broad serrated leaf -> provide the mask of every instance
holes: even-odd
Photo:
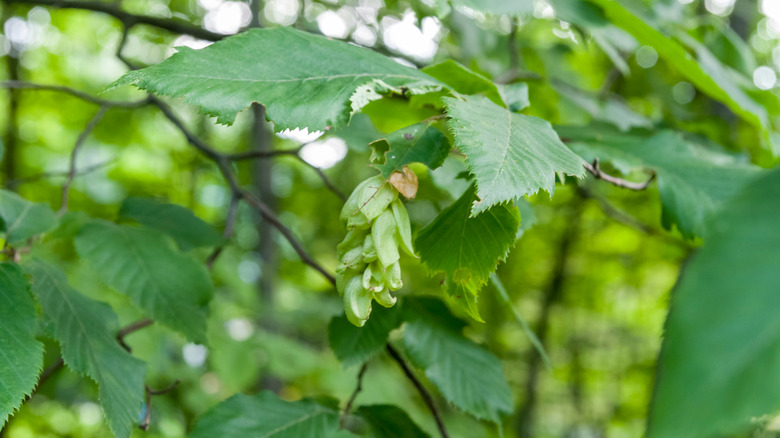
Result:
[[[363,327],[357,327],[351,323],[343,315],[332,318],[328,327],[328,336],[331,349],[345,367],[365,362],[384,348],[390,332],[402,323],[400,313],[396,307],[386,308],[377,305],[372,312],[370,318]]]
[[[475,417],[499,423],[502,414],[510,414],[513,410],[512,393],[503,373],[500,360],[487,350],[464,337],[461,332],[462,322],[450,314],[441,301],[428,298],[409,297],[404,302],[404,314],[408,321],[404,330],[404,343],[407,353],[414,364],[425,371],[425,375],[439,390],[449,402]]]
[[[446,84],[455,91],[461,94],[470,95],[483,95],[498,105],[504,105],[504,101],[498,88],[491,80],[477,73],[470,70],[456,61],[450,60],[445,60],[447,61],[424,68],[422,71]]]
[[[0,216],[3,220],[6,239],[11,245],[23,242],[29,238],[41,233],[45,232],[55,227],[57,222],[56,216],[48,205],[41,203],[34,203],[27,200],[12,192],[5,190],[0,190]]]
[[[128,73],[117,81],[114,86],[131,84],[155,94],[183,98],[186,102],[197,105],[208,115],[215,116],[220,123],[231,124],[239,112],[258,102],[266,106],[266,117],[273,122],[276,130],[308,127],[310,131],[342,126],[348,122],[350,114],[371,101],[380,97],[380,93],[427,91],[441,88],[442,84],[416,69],[404,66],[389,58],[367,49],[286,27],[269,29],[253,29],[227,38],[201,50],[179,47],[180,52],[157,65]]]
[[[117,328],[116,315],[108,305],[88,298],[73,289],[68,283],[65,274],[57,268],[36,258],[26,263],[23,267],[31,277],[31,288],[52,327],[54,336],[60,344],[63,358],[69,368],[91,378],[98,384],[100,402],[111,430],[116,438],[129,438],[132,427],[136,423],[144,401],[144,381],[145,363],[129,355],[118,343],[114,336]]]
[[[562,143],[549,123],[539,118],[514,113],[493,103],[485,97],[471,96],[466,99],[444,98],[449,118],[449,126],[455,137],[456,146],[466,155],[468,167],[476,179],[478,200],[474,202],[471,215],[477,215],[494,205],[504,203],[544,189],[550,194],[554,193],[556,171],[579,177],[585,176],[582,160]]]
[[[530,106],[529,89],[526,83],[519,82],[519,83],[502,84],[498,86],[499,92],[508,109],[513,112],[516,112]]]
[[[420,123],[403,128],[390,134],[384,138],[371,143],[373,166],[381,171],[383,177],[387,179],[395,171],[402,171],[403,167],[411,163],[418,162],[423,164],[432,169],[439,167],[443,163],[450,151],[450,145],[445,135],[431,123]]]
[[[213,227],[194,215],[192,211],[179,205],[169,204],[146,198],[131,198],[126,199],[121,206],[119,214],[121,218],[131,219],[143,225],[163,232],[169,235],[174,239],[181,250],[186,251],[192,248],[217,245],[223,240],[219,233]]]
[[[374,438],[429,438],[429,435],[426,433],[415,424],[405,411],[394,405],[369,405],[361,406],[355,413],[364,419],[368,424]]]
[[[772,170],[749,184],[708,219],[710,234],[704,245],[687,264],[672,294],[670,312],[667,320],[648,426],[648,437],[655,438],[730,436],[749,425],[754,418],[776,413],[780,407],[780,321],[778,317],[780,273],[780,170]]]
[[[769,120],[766,110],[749,97],[735,82],[725,75],[720,67],[715,67],[717,60],[702,46],[693,47],[701,60],[698,61],[690,55],[684,46],[660,32],[641,18],[631,12],[615,0],[587,0],[602,8],[606,18],[635,37],[640,43],[651,46],[657,51],[659,57],[663,59],[704,93],[728,106],[734,113],[763,131],[768,136]]]
[[[610,162],[620,171],[626,173],[639,168],[651,169],[656,172],[663,211],[663,225],[670,229],[674,223],[686,237],[706,236],[706,217],[721,206],[723,202],[736,193],[758,173],[758,167],[737,162],[730,156],[697,145],[687,141],[679,134],[667,130],[649,137],[616,134],[607,130],[595,132],[587,128],[561,128],[562,135],[572,140],[570,147],[588,161],[596,159]]]
[[[25,279],[18,265],[11,263],[1,263],[0,268],[0,429],[4,425],[6,420],[20,405],[27,395],[31,394],[36,385],[43,363],[43,344],[36,339],[36,310]]]
[[[320,438],[335,433],[339,426],[339,416],[337,411],[311,400],[302,400],[294,402],[284,401],[270,391],[264,391],[254,396],[236,395],[217,405],[202,416],[197,422],[189,438],[211,438],[215,437],[228,438],[262,437],[267,438]]]
[[[206,268],[186,255],[177,252],[165,234],[151,229],[118,225],[104,221],[92,221],[82,227],[75,239],[76,248],[79,255],[87,260],[98,277],[108,285],[129,296],[135,304],[146,311],[153,319],[182,333],[195,342],[206,343],[206,312],[208,303],[213,293],[213,286]]]
[[[481,321],[476,305],[477,294],[489,279],[489,275],[495,271],[499,261],[504,259],[515,242],[520,220],[517,210],[509,205],[498,205],[474,217],[470,217],[470,208],[476,196],[473,184],[457,201],[438,215],[432,222],[419,232],[414,244],[422,261],[432,273],[445,272],[445,291],[466,311],[474,318]]]

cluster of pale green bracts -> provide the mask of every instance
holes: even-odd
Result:
[[[344,298],[346,316],[355,326],[363,326],[368,318],[371,311],[372,300],[376,300],[381,306],[392,307],[397,300],[389,293],[402,288],[399,247],[408,254],[414,256],[409,218],[406,210],[398,195],[398,191],[387,181],[380,174],[364,181],[355,188],[343,208],[340,217],[347,225],[348,233],[337,249],[339,264],[337,268],[337,288]]]

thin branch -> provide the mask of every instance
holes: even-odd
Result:
[[[355,400],[362,389],[363,378],[368,366],[368,360],[362,366],[359,371],[357,377],[357,385],[355,389],[351,395],[344,409],[341,426],[343,429],[344,423],[344,417],[350,414],[351,410]]]
[[[25,397],[24,402],[30,400],[35,393],[46,383],[51,376],[61,369],[64,365],[64,361],[62,357],[60,357],[53,363],[42,372],[39,378],[35,388]]]
[[[97,105],[105,106],[129,108],[134,108],[148,104],[150,100],[147,98],[135,101],[124,102],[120,101],[113,101],[99,98],[82,91],[77,90],[66,86],[41,84],[23,81],[1,81],[0,88],[15,89],[24,89],[59,92],[64,93]]]
[[[619,187],[637,191],[645,190],[656,177],[656,174],[653,170],[651,176],[647,181],[640,183],[633,182],[620,178],[612,176],[602,171],[599,165],[599,159],[594,159],[593,164],[585,162],[583,165],[596,179],[600,179]]]
[[[406,376],[412,383],[420,394],[423,400],[431,412],[437,424],[438,429],[442,438],[449,438],[449,436],[439,412],[434,403],[432,396],[417,378],[397,351],[388,343],[386,349],[391,358],[397,362],[404,372]]]
[[[143,421],[139,424],[139,428],[144,431],[148,430],[151,420],[152,408],[151,410],[152,397],[154,396],[167,394],[173,390],[179,385],[180,381],[181,380],[177,380],[167,387],[159,390],[153,390],[147,386],[145,386],[146,413]]]
[[[212,41],[217,41],[229,36],[212,32],[179,19],[155,17],[134,14],[124,11],[115,3],[110,2],[67,0],[2,0],[6,3],[11,3],[46,6],[64,9],[80,9],[103,13],[111,16],[121,21],[127,27],[131,27],[139,24],[152,26],[175,33],[182,34],[187,34],[200,39]]]
[[[76,167],[77,156],[80,149],[86,139],[96,126],[102,119],[108,110],[109,106],[101,105],[98,110],[79,135],[70,156],[69,168],[66,179],[62,188],[62,197],[61,206],[58,213],[61,215],[67,211],[70,188],[77,172]]]
[[[123,348],[129,352],[131,352],[131,348],[129,346],[125,341],[125,337],[137,331],[149,326],[155,322],[153,320],[146,318],[148,319],[143,319],[130,324],[120,329],[117,334],[116,337],[117,340]]]
[[[40,180],[49,178],[66,177],[69,175],[69,171],[62,171],[58,172],[43,172],[24,177],[19,178],[7,182],[5,186],[14,187],[20,184],[35,182]],[[76,172],[75,176],[85,175],[105,167],[113,163],[116,159],[111,159],[84,168]]]
[[[342,202],[347,202],[347,196],[337,188],[322,170],[318,167],[308,162],[300,156],[297,156],[300,162],[314,170],[316,172],[327,188],[342,200]]]

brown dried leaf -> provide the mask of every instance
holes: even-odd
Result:
[[[418,187],[418,180],[417,176],[408,166],[404,166],[401,172],[396,171],[391,174],[389,180],[390,184],[398,190],[402,195],[408,199],[413,199],[416,195]]]

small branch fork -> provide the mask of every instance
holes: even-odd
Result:
[[[154,390],[145,385],[145,393],[146,413],[144,418],[139,425],[139,429],[147,431],[151,422],[152,410],[152,396],[162,395],[166,394],[172,391],[179,385],[180,381],[178,379],[171,384],[169,386],[159,390]]]
[[[346,417],[350,414],[355,400],[362,389],[363,378],[367,369],[368,361],[366,361],[362,366],[359,371],[357,377],[357,385],[355,389],[351,395],[345,407],[341,417],[340,424],[341,429],[344,429]]]
[[[598,159],[593,159],[595,160],[591,163],[584,162],[584,166],[588,172],[589,172],[597,179],[603,180],[618,187],[636,191],[645,190],[656,177],[656,173],[653,171],[651,176],[647,181],[639,183],[628,181],[627,180],[612,176],[606,173],[600,168]]]

